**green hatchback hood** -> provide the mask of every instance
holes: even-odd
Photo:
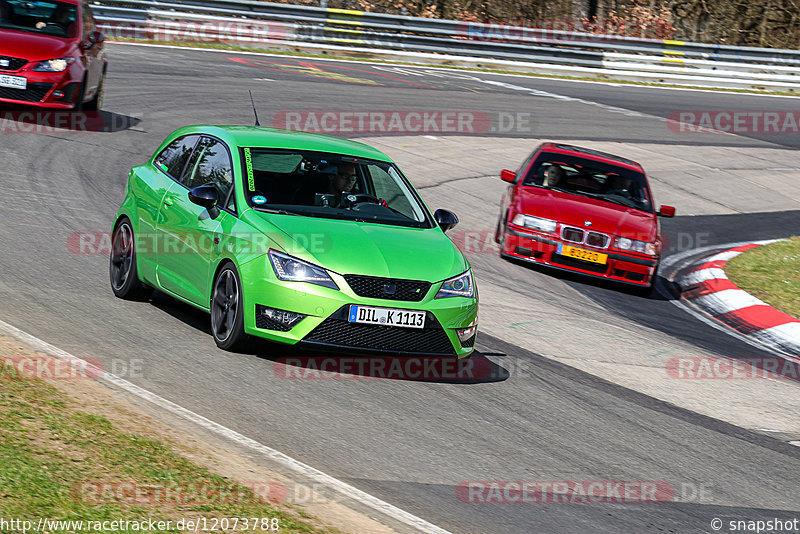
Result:
[[[392,278],[421,280],[436,282],[461,274],[469,267],[462,253],[439,228],[424,229],[351,221],[265,213],[250,209],[241,215],[252,225],[265,233],[288,254],[316,264],[339,274],[357,274]]]

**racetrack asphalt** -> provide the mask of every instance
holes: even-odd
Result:
[[[651,147],[759,152],[797,146],[796,137],[682,135],[669,131],[662,119],[677,109],[790,109],[795,100],[484,75],[480,78],[570,97],[533,96],[518,88],[432,75],[391,74],[360,64],[337,65],[303,59],[317,67],[304,67],[291,58],[260,58],[257,66],[228,59],[254,56],[112,44],[105,109],[117,132],[3,133],[0,208],[0,318],[77,356],[96,357],[130,381],[453,532],[706,532],[712,519],[790,519],[799,515],[800,449],[783,441],[697,413],[566,365],[576,351],[600,360],[622,353],[647,359],[646,350],[690,350],[716,356],[763,354],[757,349],[696,321],[656,293],[647,298],[600,283],[533,270],[482,252],[471,255],[481,293],[481,328],[476,357],[490,360],[494,379],[469,383],[386,380],[310,380],[278,378],[284,369],[276,359],[291,353],[265,344],[255,353],[231,354],[215,349],[204,314],[157,294],[150,303],[116,300],[108,287],[107,256],[75,253],[66,246],[71,234],[110,230],[129,168],[146,160],[167,133],[184,124],[253,123],[247,90],[252,88],[263,124],[276,112],[291,110],[469,109],[490,113],[533,112],[533,130],[482,134],[481,141],[499,153],[516,139],[523,148],[530,138],[564,139],[599,145],[630,142]],[[447,156],[444,136],[427,146],[390,149],[398,139],[382,136],[389,156],[408,159],[430,208],[448,207],[462,215],[463,229],[493,230],[502,186],[488,171],[472,174]],[[458,499],[456,488],[467,481],[660,481],[676,490],[668,503],[466,503]],[[702,236],[706,245],[791,236],[796,231],[800,205],[753,213],[730,201],[724,210],[703,214],[702,206],[661,224],[676,248],[682,236]],[[481,161],[495,170],[520,164],[509,152],[507,161]],[[797,402],[797,384],[786,383],[780,391]],[[422,175],[425,153],[440,171]],[[664,181],[663,203],[678,188]],[[141,373],[125,372],[133,360],[141,363]],[[575,340],[602,330],[609,335]],[[730,405],[730,412],[752,407]]]

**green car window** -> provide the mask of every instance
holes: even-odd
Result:
[[[355,157],[344,154],[298,150],[246,147],[241,149],[243,187],[248,205],[259,210],[274,210],[312,217],[349,220],[415,227],[431,227],[435,224],[413,189],[393,163]]]
[[[418,220],[424,220],[424,215],[403,182],[399,177],[394,167],[388,167],[385,169],[377,165],[372,164],[364,166],[366,167],[375,192],[375,196],[379,197],[385,200],[389,206],[405,215],[411,219]]]
[[[232,186],[232,165],[229,153],[225,144],[216,139],[204,137],[198,142],[186,168],[184,182],[187,187],[192,188],[205,185],[214,186],[218,191],[221,205],[225,200]]]
[[[254,170],[266,172],[283,173],[290,173],[296,169],[303,159],[302,155],[294,153],[281,153],[259,152],[252,157],[252,165]]]
[[[168,145],[154,160],[155,166],[175,179],[181,181],[181,175],[186,162],[191,154],[199,136],[195,135],[191,135],[178,138]]]

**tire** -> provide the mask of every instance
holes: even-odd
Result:
[[[229,351],[243,349],[248,344],[249,336],[245,333],[243,316],[244,306],[240,279],[235,266],[231,262],[227,262],[220,270],[213,282],[210,303],[211,329],[216,345],[221,349]]]
[[[501,258],[508,259],[508,256],[505,255],[505,248],[507,235],[507,228],[506,224],[500,224],[498,229],[499,233],[499,238],[498,242],[499,250],[499,254]]]
[[[504,237],[505,231],[504,227],[507,222],[508,216],[508,212],[505,212],[505,218],[503,212],[499,215],[494,238],[496,243],[501,244]]]
[[[502,220],[498,218],[498,223],[495,232],[494,239],[495,243],[500,244],[502,241],[502,232],[501,228]]]
[[[76,101],[72,109],[74,111],[82,111],[84,108],[84,102],[83,102],[85,95],[86,85],[86,81],[85,76],[83,81],[82,81],[78,90]]]
[[[132,226],[129,219],[123,217],[116,226],[112,236],[112,248],[109,260],[109,272],[111,287],[116,297],[128,300],[142,300],[148,296],[151,290],[138,279],[135,249],[134,245],[135,241]]]
[[[102,106],[103,99],[104,93],[104,87],[105,75],[103,75],[98,86],[97,91],[94,97],[88,102],[84,104],[82,109],[86,111],[100,111]]]

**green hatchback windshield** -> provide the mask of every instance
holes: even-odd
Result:
[[[256,148],[242,148],[244,188],[248,205],[257,210],[323,218],[354,220],[404,226],[429,228],[433,226],[426,209],[398,169],[391,163],[323,152]]]

